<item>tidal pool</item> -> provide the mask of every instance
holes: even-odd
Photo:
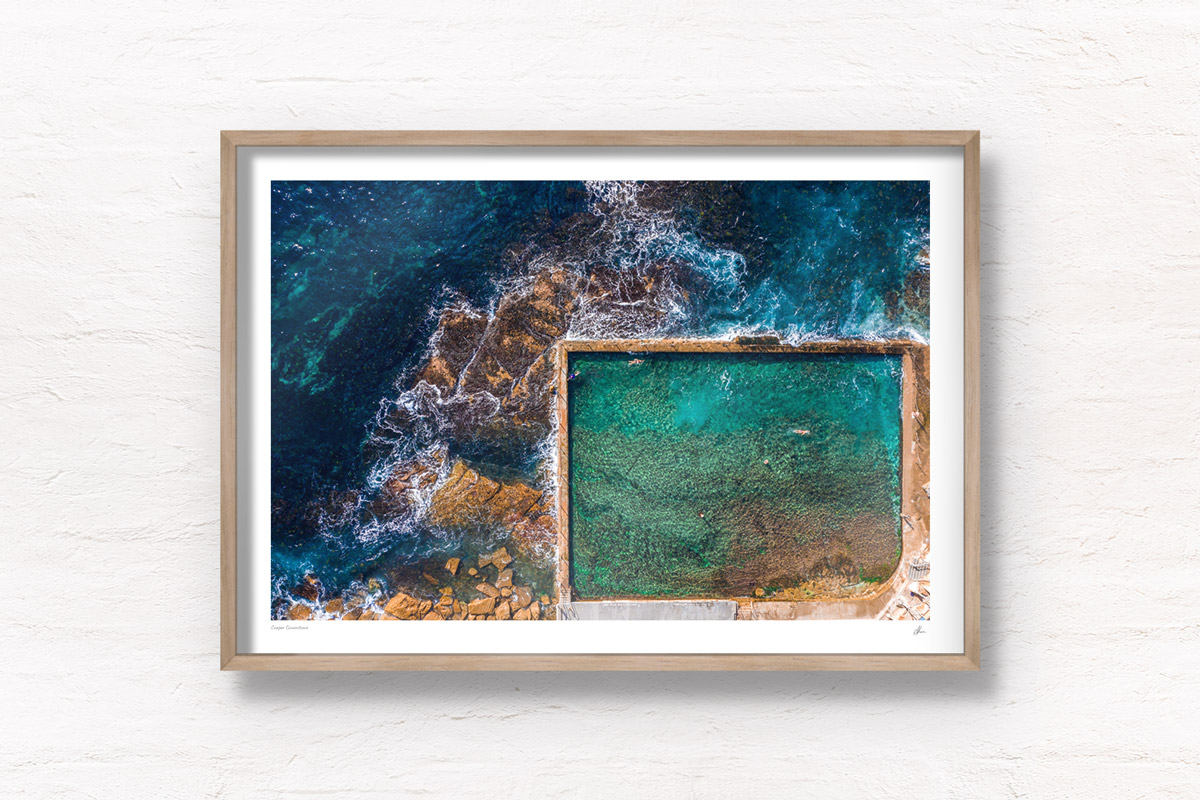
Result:
[[[856,354],[660,353],[639,354],[572,352],[568,361],[568,410],[570,582],[577,597],[723,597],[747,595],[761,589],[765,595],[814,582],[842,586],[882,581],[893,573],[900,551],[901,356]]]

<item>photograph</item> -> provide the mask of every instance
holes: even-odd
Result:
[[[930,619],[929,482],[930,187],[928,181],[322,181],[287,180],[270,183],[271,619],[296,621],[680,619]]]

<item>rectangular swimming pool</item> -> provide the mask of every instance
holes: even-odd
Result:
[[[890,577],[900,557],[903,353],[877,347],[875,352],[750,351],[636,352],[569,351],[565,355],[566,425],[567,531],[570,590],[576,599],[618,598],[778,596],[793,599],[836,595],[839,587],[877,583]]]

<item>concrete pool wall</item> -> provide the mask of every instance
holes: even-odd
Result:
[[[929,618],[928,548],[929,472],[929,400],[928,347],[922,343],[908,340],[836,340],[787,345],[772,337],[743,337],[732,340],[664,339],[656,340],[566,340],[556,346],[557,496],[557,539],[556,588],[564,619],[627,619],[632,612],[640,619],[788,619]],[[892,576],[878,584],[855,587],[855,597],[809,600],[746,596],[727,596],[728,603],[712,603],[712,598],[680,599],[617,597],[579,600],[571,584],[570,478],[568,365],[571,353],[643,353],[747,353],[774,354],[895,355],[901,357],[900,528],[900,556]]]

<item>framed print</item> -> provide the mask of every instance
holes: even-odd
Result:
[[[222,418],[221,665],[223,669],[505,669],[546,670],[977,669],[979,664],[979,381],[978,324],[979,134],[974,131],[778,132],[339,132],[229,131],[221,133]]]

